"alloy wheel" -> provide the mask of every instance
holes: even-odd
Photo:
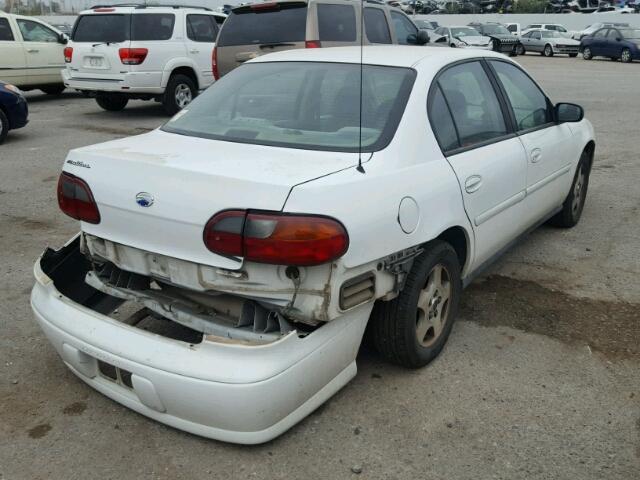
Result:
[[[175,95],[176,105],[181,109],[185,108],[192,101],[193,97],[191,90],[188,85],[184,84],[178,84],[175,89]]]
[[[630,50],[625,48],[622,52],[621,54],[621,58],[622,62],[627,63],[631,61],[631,55]]]
[[[548,57],[552,56],[553,55],[553,51],[550,45],[546,45],[544,51],[544,55]]]
[[[579,214],[582,204],[584,200],[584,189],[586,181],[585,167],[581,163],[580,169],[575,182],[573,192],[573,198],[571,208],[572,214],[575,218]]]
[[[589,47],[585,47],[583,51],[583,58],[586,60],[590,60],[592,59],[592,55],[591,51]]]
[[[416,325],[416,336],[419,344],[425,347],[429,347],[437,340],[444,328],[449,312],[449,303],[452,293],[452,288],[451,277],[446,267],[442,264],[436,264],[428,275],[426,283],[419,295],[418,299]]]

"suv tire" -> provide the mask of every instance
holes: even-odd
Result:
[[[99,106],[105,110],[110,111],[120,111],[124,109],[128,103],[129,99],[124,96],[116,94],[98,94],[96,97],[96,101]]]
[[[53,86],[42,87],[41,90],[42,91],[46,94],[51,95],[59,95],[64,91],[66,87],[63,85],[51,85]]]
[[[173,115],[187,106],[197,94],[197,89],[193,80],[188,76],[181,74],[175,74],[170,77],[167,85],[162,102],[165,110],[169,115]]]
[[[425,245],[425,251],[416,258],[407,278],[403,289],[394,300],[376,303],[371,318],[371,338],[376,349],[389,361],[410,368],[423,367],[434,359],[440,353],[451,331],[457,312],[462,286],[458,256],[450,244],[439,240],[434,240]]]
[[[0,143],[1,145],[4,141],[8,133],[10,127],[9,126],[9,122],[6,116],[2,110],[0,108]]]
[[[563,228],[570,228],[576,225],[579,221],[586,201],[586,197],[589,181],[590,170],[589,165],[590,161],[588,152],[584,151],[581,156],[571,187],[571,189],[563,204],[560,212],[550,219],[549,223],[555,226]]]

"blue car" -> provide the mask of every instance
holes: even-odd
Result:
[[[0,144],[2,144],[9,130],[20,128],[25,126],[28,121],[28,109],[27,102],[22,93],[17,87],[0,81]]]
[[[619,59],[623,62],[628,63],[635,59],[640,61],[640,29],[625,27],[605,27],[596,31],[591,35],[582,38],[580,46],[580,50],[585,60],[590,60],[594,57],[599,56],[609,57],[613,60]]]

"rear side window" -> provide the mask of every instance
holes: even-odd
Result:
[[[460,147],[468,147],[504,136],[508,131],[501,108],[493,87],[487,75],[479,62],[468,62],[448,69],[439,77],[438,84],[442,91],[454,121],[459,138]]]
[[[218,46],[258,45],[288,43],[305,41],[306,29],[307,8],[306,4],[282,4],[273,9],[260,8],[254,10],[251,6],[234,9],[223,25],[218,42]]]
[[[375,8],[364,8],[364,19],[366,35],[370,43],[387,44],[391,44],[391,38],[385,14],[383,10]]]
[[[128,39],[130,30],[129,19],[129,15],[119,14],[97,14],[95,15],[83,15],[78,18],[72,36],[73,42],[112,42],[116,43],[124,41]]]
[[[13,41],[14,39],[13,34],[7,19],[5,18],[0,18],[0,41]]]
[[[189,39],[198,42],[204,42],[215,43],[218,28],[213,17],[209,15],[188,14],[187,17],[187,35]]]
[[[430,99],[430,103],[428,107],[430,123],[442,151],[445,152],[455,149],[459,147],[458,137],[452,117],[441,90],[436,84],[434,94]]]
[[[345,5],[318,4],[317,8],[319,35],[320,41],[331,41],[350,42],[357,40],[355,11],[353,6]]]
[[[151,13],[147,14],[133,14],[131,20],[131,41],[137,41],[167,40],[172,38],[175,20],[175,15],[171,14]]]
[[[401,13],[392,11],[391,16],[395,30],[397,42],[402,45],[417,44],[417,35],[418,31],[414,24],[406,17]]]

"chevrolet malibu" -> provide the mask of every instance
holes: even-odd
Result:
[[[439,354],[451,332],[463,287],[519,238],[544,221],[570,228],[581,219],[595,147],[593,129],[578,105],[553,102],[520,66],[501,55],[478,50],[371,46],[362,51],[356,47],[286,51],[253,59],[224,77],[156,132],[72,150],[65,161],[57,190],[61,211],[80,221],[80,233],[58,250],[47,249],[35,265],[36,281],[31,300],[36,319],[65,364],[82,380],[116,401],[157,421],[206,437],[245,444],[266,442],[290,428],[328,399],[356,375],[356,356],[365,330],[382,357],[411,369],[425,366]]]

